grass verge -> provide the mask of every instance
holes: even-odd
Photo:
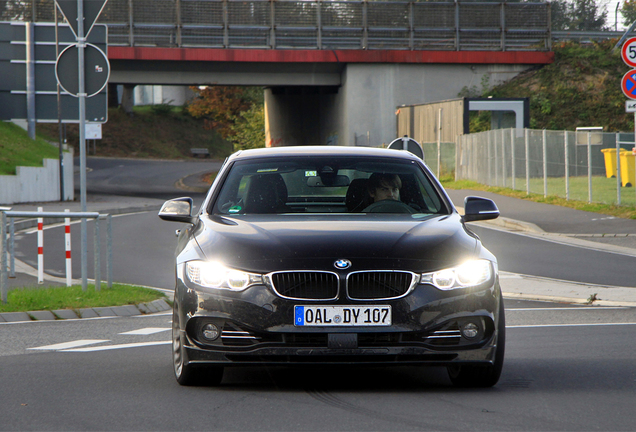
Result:
[[[0,121],[0,175],[16,175],[16,166],[43,167],[43,158],[59,159],[59,152],[58,148],[50,144],[43,139],[39,137],[34,141],[29,138],[27,132],[18,126],[9,122]]]
[[[0,312],[21,312],[47,310],[68,309],[76,310],[84,308],[117,306],[143,303],[165,298],[165,294],[157,290],[136,286],[120,284],[113,284],[111,288],[107,288],[103,285],[101,291],[95,291],[94,285],[88,285],[87,291],[83,291],[80,284],[69,287],[32,288],[21,288],[9,290],[7,304],[0,303]]]
[[[527,194],[525,191],[515,190],[509,188],[488,186],[472,181],[465,180],[455,181],[452,176],[444,176],[439,179],[445,188],[450,189],[465,189],[483,191],[494,193],[505,196],[542,203],[557,205],[574,209],[629,219],[636,219],[636,208],[632,205],[621,205],[597,203],[589,203],[585,201],[567,199],[552,195],[545,197],[541,194],[533,193]],[[629,188],[628,191],[633,194],[633,189]]]

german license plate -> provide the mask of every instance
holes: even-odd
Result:
[[[392,321],[391,310],[391,305],[386,305],[376,306],[372,305],[362,306],[302,306],[296,305],[294,324],[297,326],[390,326]]]

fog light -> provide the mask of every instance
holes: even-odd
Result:
[[[476,337],[479,333],[479,326],[474,323],[470,322],[463,325],[461,330],[462,336],[466,338],[467,339],[472,339]]]
[[[211,341],[215,340],[219,337],[220,333],[219,328],[215,325],[211,323],[208,323],[203,326],[201,331],[202,335],[206,340]]]

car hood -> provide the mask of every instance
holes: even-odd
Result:
[[[230,267],[251,271],[264,272],[295,269],[334,269],[334,260],[347,259],[352,262],[351,270],[382,269],[421,271],[434,270],[461,262],[478,254],[481,244],[477,237],[465,228],[458,214],[442,216],[434,215],[419,219],[401,215],[394,218],[365,215],[351,217],[274,215],[244,216],[237,218],[213,216],[202,218],[195,230],[195,236],[205,259],[219,261]]]

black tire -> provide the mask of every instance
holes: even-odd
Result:
[[[500,300],[499,320],[497,330],[497,344],[494,362],[492,365],[485,366],[477,365],[452,365],[447,367],[449,377],[454,386],[459,387],[474,387],[486,388],[496,385],[500,377],[503,367],[505,351],[505,317],[503,299]]]
[[[172,331],[172,346],[173,368],[176,380],[180,385],[187,386],[215,386],[219,385],[223,377],[224,368],[220,366],[205,366],[193,365],[189,363],[186,351],[183,342],[183,337],[180,332],[179,326],[178,307],[175,301],[173,310]]]

